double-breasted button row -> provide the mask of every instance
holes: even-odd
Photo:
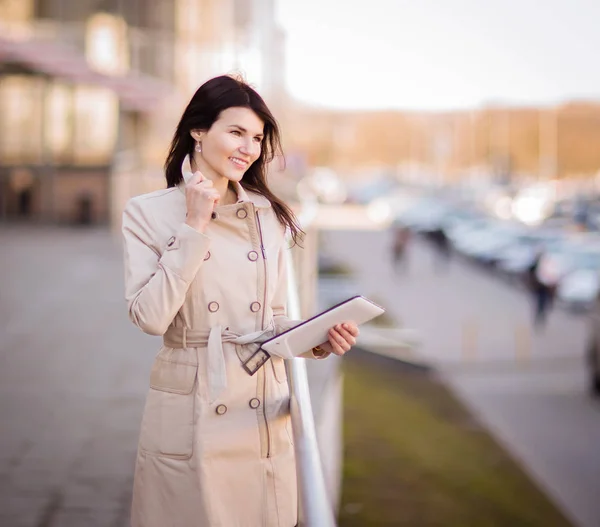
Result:
[[[257,398],[251,398],[248,404],[250,408],[255,409],[259,408],[261,403],[259,399]],[[224,415],[228,410],[227,406],[223,404],[219,404],[215,409],[215,412],[219,415]]]
[[[247,218],[248,214],[248,212],[243,208],[241,208],[237,210],[236,214],[238,218],[243,219]],[[210,217],[214,220],[218,219],[218,213],[214,211],[213,211]]]
[[[249,260],[253,262],[257,261],[259,256],[257,251],[250,251],[247,256]],[[208,251],[204,258],[204,261],[210,259],[211,255],[210,251]]]
[[[218,302],[213,301],[208,304],[208,308],[209,312],[214,313],[218,311],[220,307],[218,303]],[[261,308],[261,304],[258,302],[253,302],[250,306],[250,310],[254,313],[258,312]]]

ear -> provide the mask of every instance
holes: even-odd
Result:
[[[198,129],[194,129],[190,131],[190,134],[195,141],[201,141],[204,134],[204,131]]]

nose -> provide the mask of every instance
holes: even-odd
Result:
[[[251,156],[255,155],[257,150],[259,150],[259,145],[251,139],[249,140],[244,142],[240,147],[240,152],[245,155],[250,156]]]

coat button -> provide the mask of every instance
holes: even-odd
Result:
[[[217,406],[215,410],[218,415],[223,415],[227,412],[227,408],[225,405],[221,404]]]
[[[210,251],[208,251],[204,258],[204,261],[208,260],[211,256],[211,255]]]
[[[208,304],[208,310],[212,313],[213,313],[219,310],[219,305],[218,303],[213,301]]]
[[[260,405],[260,400],[257,398],[252,398],[249,402],[249,406],[253,409],[257,409]]]
[[[218,214],[216,212],[212,212],[211,217],[214,221],[215,220],[218,218]]]
[[[260,309],[261,308],[261,304],[258,302],[253,302],[250,307],[251,311],[254,312],[258,312]]]
[[[169,247],[170,247],[174,244],[176,239],[175,236],[173,236],[168,240],[167,245]]]
[[[254,262],[255,261],[258,259],[258,253],[255,251],[250,251],[248,254],[248,258],[249,260]]]
[[[239,209],[238,209],[236,214],[238,218],[243,219],[245,219],[246,218],[248,213],[247,212],[245,209],[241,208]]]

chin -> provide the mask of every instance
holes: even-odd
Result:
[[[238,182],[242,180],[246,172],[246,170],[243,171],[229,170],[223,173],[223,174],[227,179],[231,181]]]

